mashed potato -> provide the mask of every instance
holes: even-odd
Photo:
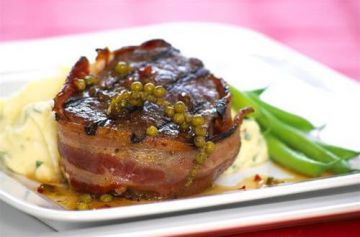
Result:
[[[59,155],[57,147],[56,128],[56,124],[52,110],[53,103],[52,99],[61,88],[64,81],[60,76],[58,79],[51,79],[32,82],[28,84],[17,94],[9,98],[0,99],[0,157],[8,168],[14,172],[23,175],[33,178],[42,182],[58,182],[60,178],[60,174],[58,162],[59,160]]]
[[[237,157],[232,166],[229,167],[224,173],[224,175],[230,175],[240,171],[240,170],[252,167],[257,166],[265,162],[269,159],[266,142],[264,138],[261,133],[260,128],[256,121],[248,119],[243,121],[240,129],[241,131],[241,148],[239,153]]]

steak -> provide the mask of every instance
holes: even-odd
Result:
[[[96,194],[113,193],[130,198],[174,198],[198,193],[209,187],[222,172],[232,164],[240,149],[239,126],[243,117],[252,110],[248,108],[241,110],[232,120],[231,111],[231,96],[224,80],[217,78],[207,70],[199,59],[183,57],[179,51],[163,40],[150,40],[138,46],[125,47],[118,50],[98,49],[95,64],[90,64],[87,58],[81,57],[72,69],[62,89],[55,98],[54,109],[58,127],[58,143],[61,156],[60,166],[71,188],[77,191]],[[166,115],[165,107],[180,101],[186,105],[186,116],[202,115],[203,125],[206,131],[205,139],[214,143],[215,147],[202,163],[197,162],[197,156],[201,150],[194,142],[195,131],[193,127],[183,129],[183,125]],[[164,97],[155,101],[153,97],[144,97],[145,92],[140,95],[145,98],[136,104],[123,104],[121,108],[114,109],[112,105],[118,96],[125,91],[130,91],[134,82],[148,83],[164,88],[167,92]],[[151,136],[146,132],[150,126],[157,128],[157,135]],[[119,65],[129,65],[118,70]]]

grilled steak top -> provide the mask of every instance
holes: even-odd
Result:
[[[209,138],[229,129],[232,124],[231,118],[225,112],[229,103],[230,97],[225,83],[220,79],[216,78],[207,70],[199,59],[193,58],[187,58],[181,55],[179,51],[163,40],[151,40],[139,46],[126,47],[113,52],[106,49],[98,49],[97,61],[92,67],[93,72],[89,71],[89,63],[86,58],[81,58],[75,66],[62,93],[55,100],[55,110],[59,118],[78,123],[83,124],[85,132],[89,135],[95,135],[98,127],[108,127],[114,129],[120,129],[131,130],[133,143],[139,142],[144,138],[146,128],[154,124],[159,130],[159,135],[170,136],[184,141],[189,140],[188,134],[179,133],[179,126],[172,122],[168,117],[164,116],[164,108],[147,100],[141,108],[127,108],[114,116],[108,116],[107,109],[112,99],[123,90],[129,88],[131,83],[135,81],[140,81],[144,84],[148,82],[163,86],[168,92],[165,99],[170,102],[183,101],[186,105],[190,114],[200,114],[204,116],[207,124]],[[90,73],[94,74],[100,79],[98,83],[87,88],[83,91],[78,91],[73,88],[72,80],[82,77]],[[124,76],[117,74],[114,69],[117,64],[122,61],[127,62],[133,70],[128,75]],[[102,71],[95,68],[100,66]]]

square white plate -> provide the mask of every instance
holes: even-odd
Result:
[[[107,46],[114,49],[127,45],[135,45],[152,38],[163,38],[182,51],[183,55],[200,58],[211,71],[242,90],[258,88],[268,86],[268,91],[263,95],[266,100],[290,111],[304,115],[318,125],[327,124],[320,137],[327,142],[359,150],[360,115],[358,103],[360,99],[360,85],[353,81],[257,33],[242,28],[213,24],[178,23],[74,36],[23,42],[0,43],[0,96],[8,95],[26,81],[42,78],[52,73],[61,65],[71,66],[82,54],[92,59],[95,55],[94,49]],[[21,182],[5,172],[0,171],[0,199],[11,205],[48,223],[56,229],[70,229],[89,225],[80,223],[102,224],[107,221],[139,222],[151,215],[153,223],[149,223],[149,229],[156,221],[156,215],[170,215],[176,223],[184,215],[183,211],[198,212],[185,215],[199,215],[199,223],[207,220],[208,225],[194,226],[191,231],[196,231],[227,228],[239,226],[238,220],[239,216],[229,214],[250,201],[249,205],[268,205],[269,210],[271,202],[278,204],[272,208],[276,211],[277,219],[269,214],[265,215],[250,209],[244,209],[242,214],[253,220],[240,226],[245,227],[298,219],[352,213],[360,210],[360,174],[355,174],[326,178],[256,190],[232,192],[216,195],[92,211],[71,211],[60,209],[33,191],[33,185],[26,180]],[[309,206],[305,215],[305,208],[297,209],[287,216],[284,209],[275,209],[289,202],[288,197]],[[206,211],[218,211],[227,216],[227,222],[206,219]],[[316,202],[303,195],[314,194],[326,196],[318,199],[320,205],[321,200],[328,200],[327,206],[320,210],[320,206],[311,206]],[[170,228],[171,218],[165,218],[159,225],[163,232]],[[259,171],[265,174],[273,175],[275,171],[272,166],[266,166]],[[189,224],[174,229],[177,233],[189,231]],[[327,190],[334,190],[334,195],[342,187],[339,195],[334,197]],[[222,183],[232,182],[221,177],[217,182]],[[252,200],[259,200],[260,204],[251,203]],[[280,196],[284,199],[271,200]]]

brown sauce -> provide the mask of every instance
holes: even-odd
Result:
[[[82,194],[74,191],[70,189],[68,185],[62,184],[64,185],[51,185],[51,190],[44,190],[39,192],[39,187],[37,191],[49,199],[65,209],[74,210],[79,209],[80,198]],[[87,203],[87,209],[98,209],[115,207],[126,206],[153,202],[155,201],[143,200],[130,200],[125,198],[119,197],[113,197],[111,201],[107,202],[100,201],[100,197],[96,197],[92,195],[91,201]]]
[[[234,186],[224,186],[215,184],[200,194],[193,196],[195,197],[218,194],[222,193],[238,191],[240,192],[282,184],[291,183],[307,179],[303,176],[297,175],[290,179],[283,179],[281,180],[257,174],[246,178]],[[68,185],[64,184],[58,185],[44,185],[40,186],[37,191],[49,199],[65,209],[74,210],[82,209],[79,205],[81,202],[81,193],[78,193],[70,189]],[[91,200],[86,203],[86,209],[97,209],[135,205],[162,201],[160,200],[131,200],[121,197],[113,196],[111,201],[105,202],[100,200],[100,198],[93,195],[91,195]]]
[[[272,177],[268,177],[264,175],[254,175],[256,176],[251,176],[244,179],[235,185],[233,186],[228,186],[218,185],[216,184],[210,188],[204,191],[201,195],[211,195],[223,193],[227,192],[240,191],[244,191],[257,189],[284,184],[296,182],[302,180],[302,179],[295,178],[287,179],[276,179]]]

